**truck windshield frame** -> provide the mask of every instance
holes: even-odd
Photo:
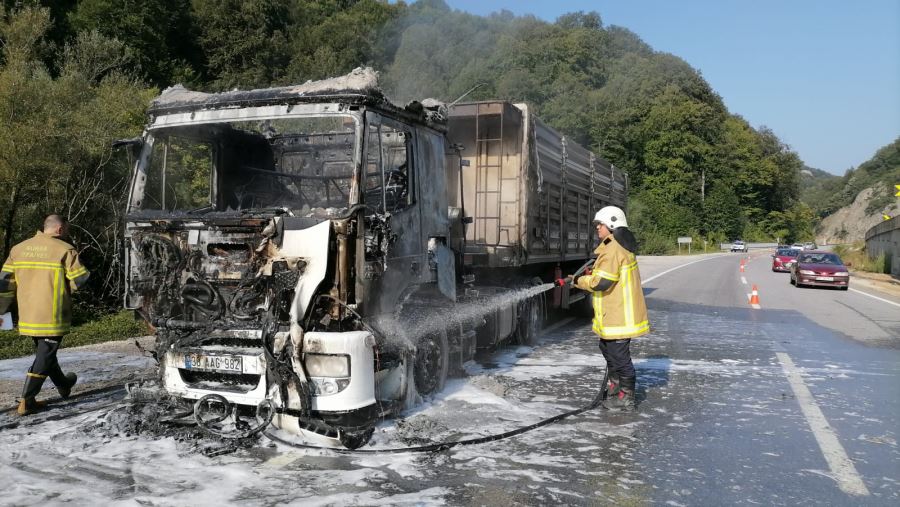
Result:
[[[316,216],[340,213],[358,202],[362,122],[359,113],[339,110],[337,103],[330,109],[318,104],[308,107],[272,106],[222,110],[207,110],[158,116],[145,131],[144,149],[135,166],[129,201],[129,214],[175,214],[200,215],[211,212],[236,212],[286,210],[297,216]]]

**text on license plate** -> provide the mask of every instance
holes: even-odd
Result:
[[[184,356],[185,368],[190,369],[199,369],[242,373],[242,357],[228,356],[213,356],[198,354],[187,354]]]
[[[817,277],[818,282],[819,281],[833,281],[834,279],[833,277],[821,276]]]

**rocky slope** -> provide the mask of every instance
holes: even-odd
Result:
[[[816,240],[818,244],[850,243],[864,240],[866,231],[883,220],[882,214],[893,216],[900,213],[900,206],[895,202],[887,205],[880,210],[873,213],[867,213],[866,209],[877,188],[873,186],[861,191],[850,205],[840,208],[834,213],[824,218],[816,229]]]

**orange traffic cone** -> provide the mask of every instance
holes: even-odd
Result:
[[[755,283],[752,287],[751,295],[750,300],[750,304],[758,306],[760,302],[759,301],[757,285],[756,287]]]
[[[740,267],[740,271],[741,273],[745,272],[745,263],[744,259],[741,259]]]

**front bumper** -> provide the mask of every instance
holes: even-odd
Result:
[[[829,287],[849,287],[849,277],[833,277],[835,280],[829,281],[817,280],[817,276],[801,275],[797,279],[802,285]]]
[[[257,347],[230,347],[211,341],[199,347],[167,350],[161,363],[163,384],[166,391],[173,396],[195,401],[208,394],[218,394],[235,404],[254,407],[267,398],[271,398],[277,411],[292,412],[292,404],[281,399],[278,389],[273,389],[266,374],[266,362],[260,339],[258,334],[256,340]],[[327,424],[342,427],[361,427],[373,425],[379,415],[375,398],[374,353],[374,339],[370,333],[361,331],[339,333],[309,332],[304,337],[304,352],[310,354],[343,355],[350,357],[350,377],[309,377],[313,392],[311,407],[313,416]],[[210,361],[197,361],[201,358],[214,357],[226,360],[232,367],[228,372],[207,367]],[[298,431],[297,424],[291,424],[284,429]],[[240,358],[240,370],[235,366]],[[330,386],[341,386],[334,389]]]

